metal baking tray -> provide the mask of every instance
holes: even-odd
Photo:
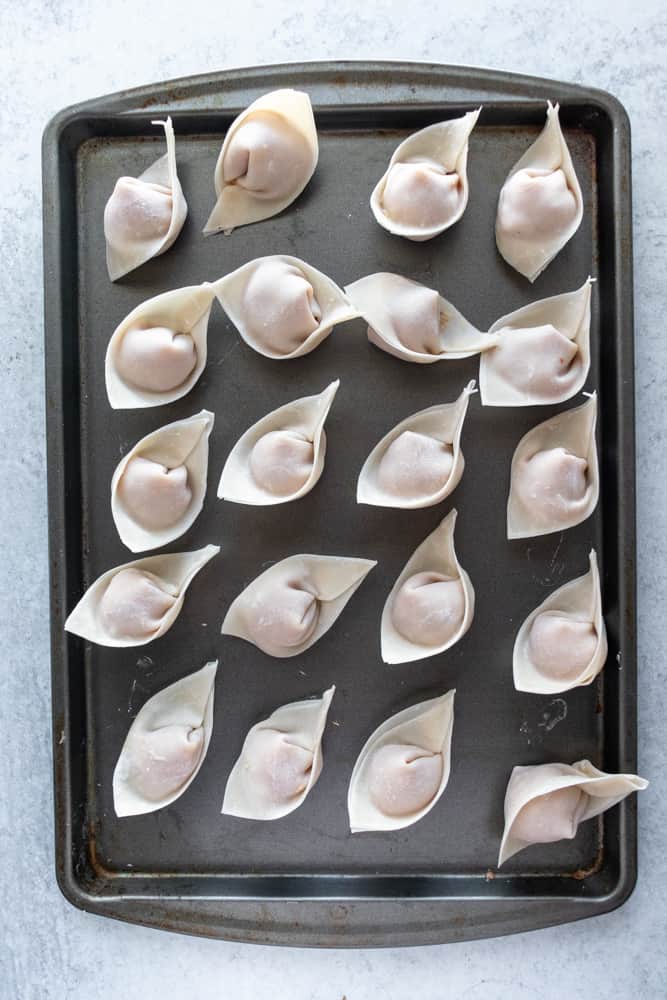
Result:
[[[586,758],[609,771],[635,771],[636,711],[633,342],[629,124],[623,108],[610,95],[578,86],[494,72],[423,64],[342,62],[233,70],[112,95],[65,110],[48,124],[43,145],[47,408],[52,616],[52,665],[57,879],[68,900],[86,910],[137,923],[208,936],[268,943],[332,946],[419,944],[494,936],[608,912],[628,898],[636,878],[636,807],[634,796],[581,830],[574,841],[528,849],[496,872],[506,782],[513,765]],[[452,498],[439,507],[411,512],[356,506],[355,477],[372,445],[389,427],[414,410],[454,398],[477,372],[477,358],[425,367],[405,364],[368,345],[362,320],[341,327],[314,353],[286,364],[273,363],[247,348],[216,305],[210,322],[208,368],[189,397],[159,409],[112,412],[105,396],[103,358],[111,331],[136,304],[160,291],[211,279],[265,253],[294,253],[343,284],[376,270],[398,271],[440,290],[480,329],[530,300],[578,287],[589,273],[595,275],[590,389],[598,389],[602,498],[594,517],[563,534],[507,543],[504,528],[510,457],[523,432],[559,408],[483,409],[474,396],[464,430],[465,476]],[[205,407],[216,412],[206,507],[192,529],[170,550],[220,543],[223,553],[195,580],[177,624],[163,638],[142,649],[100,649],[63,633],[64,618],[88,584],[106,569],[129,559],[110,518],[109,482],[122,453],[147,431]],[[225,130],[237,112],[262,93],[283,86],[300,86],[312,96],[320,137],[320,166],[306,191],[288,211],[266,222],[205,240],[200,233],[213,202],[213,167]],[[368,735],[388,714],[456,686],[452,779],[440,804],[420,823],[401,832],[350,836],[345,805],[347,784],[356,755]],[[118,820],[112,806],[111,774],[129,724],[144,699],[216,656],[219,660],[213,741],[200,775],[183,797],[162,812]],[[223,613],[234,596],[268,563],[300,550],[371,557],[380,562],[334,627],[315,647],[295,659],[275,662],[244,642],[219,635]],[[584,193],[583,226],[534,286],[507,267],[495,250],[493,226],[498,192],[509,169],[544,124],[546,98],[561,101],[561,117]],[[431,243],[415,244],[390,236],[373,221],[367,200],[395,145],[409,132],[481,104],[484,108],[469,145],[470,203],[461,222]],[[324,737],[325,768],[304,806],[278,822],[262,824],[219,815],[224,785],[247,729],[279,704],[321,692],[334,681],[338,688]],[[476,618],[464,640],[444,655],[396,668],[380,663],[379,620],[385,596],[410,553],[453,505],[458,508],[457,551],[477,590]],[[292,398],[320,390],[337,376],[343,381],[327,425],[329,447],[323,480],[298,506],[246,507],[216,501],[215,489],[224,458],[241,432],[262,414]],[[599,681],[555,698],[516,693],[512,683],[511,648],[520,621],[549,591],[586,569],[591,544],[600,554],[610,654]],[[169,112],[175,125],[179,171],[191,212],[173,249],[112,286],[106,275],[101,213],[117,176],[138,173],[163,152],[162,131],[150,122]]]

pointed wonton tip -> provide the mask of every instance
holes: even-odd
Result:
[[[329,407],[330,407],[340,387],[340,379],[336,379],[325,387],[319,395],[325,400]]]

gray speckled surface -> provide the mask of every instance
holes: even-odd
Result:
[[[659,0],[595,0],[584,5],[563,0],[550,15],[536,0],[467,1],[462,12],[447,14],[444,4],[429,0],[407,15],[405,5],[308,2],[296,6],[251,0],[237,8],[208,0],[86,3],[69,0],[0,0],[2,107],[0,119],[0,222],[4,363],[2,367],[3,440],[0,509],[3,545],[0,597],[3,649],[3,690],[0,706],[5,749],[0,762],[0,837],[3,874],[0,997],[15,998],[203,996],[313,998],[408,997],[418,988],[421,998],[594,997],[665,996],[664,926],[666,917],[664,723],[667,707],[665,684],[666,511],[664,286],[667,261],[665,102],[667,98],[667,17]],[[76,911],[60,897],[53,875],[42,356],[39,142],[42,126],[57,109],[89,97],[155,80],[240,65],[302,58],[400,58],[483,65],[577,81],[610,90],[627,106],[633,125],[634,165],[638,437],[640,772],[652,781],[640,804],[640,875],[636,892],[621,910],[591,921],[508,939],[424,949],[349,953],[281,950],[188,939],[106,921]]]

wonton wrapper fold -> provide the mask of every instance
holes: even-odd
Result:
[[[194,780],[206,756],[213,727],[214,683],[218,662],[214,661],[206,664],[202,669],[179,680],[158,692],[143,705],[130,727],[113,774],[113,796],[116,815],[120,817],[140,815],[161,809],[178,799]],[[159,783],[149,796],[144,785],[151,768],[168,765],[168,752],[173,753],[173,763],[177,765],[179,753],[187,753],[192,759],[185,758],[186,768],[181,767],[181,780],[176,787],[170,787],[160,794]]]
[[[590,369],[591,288],[593,279],[589,277],[581,287],[574,291],[536,301],[498,319],[488,331],[499,339],[498,347],[483,354],[480,359],[479,384],[482,406],[521,406],[562,403],[571,398],[583,388]],[[499,363],[500,352],[505,345],[511,345],[514,332],[550,326],[578,347],[568,372],[569,377],[560,391],[550,393],[540,392],[515,385]],[[526,366],[540,366],[540,355],[536,349],[534,356],[525,358]]]
[[[596,554],[593,549],[589,555],[590,568],[584,575],[569,581],[548,596],[524,621],[516,637],[513,654],[513,676],[516,690],[541,694],[556,694],[576,687],[590,684],[604,667],[607,655],[607,641],[605,624],[602,613],[600,579]],[[586,667],[575,679],[563,680],[548,677],[532,662],[529,641],[531,628],[537,617],[544,612],[559,612],[580,622],[591,622],[597,638],[594,654]]]
[[[572,765],[553,763],[534,766],[516,766],[513,770],[507,787],[504,804],[505,826],[499,853],[498,868],[514,855],[531,844],[512,835],[512,828],[522,808],[534,798],[571,787],[579,787],[585,794],[574,818],[580,823],[597,816],[616,805],[634,791],[644,790],[649,785],[646,780],[631,774],[609,774],[599,770],[587,760],[581,760]]]
[[[199,414],[165,425],[150,433],[135,444],[116,467],[111,484],[111,501],[112,515],[122,542],[134,553],[160,547],[178,538],[190,528],[201,511],[206,491],[208,467],[208,439],[213,426],[214,414],[203,409]],[[160,529],[148,529],[137,522],[126,509],[118,494],[118,484],[128,464],[135,457],[141,457],[162,465],[169,469],[184,465],[188,473],[188,482],[192,495],[188,508],[177,522],[169,527]]]
[[[218,498],[237,503],[252,505],[274,505],[298,499],[312,490],[319,480],[323,471],[326,452],[326,437],[324,425],[340,383],[337,379],[318,395],[303,397],[283,405],[260,419],[244,433],[234,446],[228,457],[222,472],[218,488]],[[277,495],[262,487],[251,475],[250,459],[254,446],[265,434],[277,431],[287,431],[298,435],[313,444],[313,461],[310,475],[300,488],[287,496]]]
[[[448,783],[451,767],[451,743],[454,714],[453,709],[455,690],[450,690],[444,695],[419,703],[390,717],[375,730],[365,744],[358,757],[351,776],[348,794],[348,808],[351,832],[388,831],[401,829],[416,823],[434,807],[442,795]],[[374,752],[387,745],[397,745],[414,746],[442,756],[443,762],[442,774],[436,793],[424,807],[408,815],[392,816],[384,813],[373,803],[368,790],[369,763]]]
[[[455,552],[454,535],[457,513],[453,508],[432,533],[418,546],[399,575],[384,605],[381,622],[381,656],[384,663],[393,664],[412,662],[441,653],[450,648],[462,638],[469,629],[473,619],[475,604],[475,592],[469,576],[459,563]],[[419,645],[411,641],[397,630],[392,619],[392,608],[394,600],[403,584],[416,573],[441,573],[444,577],[460,580],[464,597],[464,617],[455,635],[439,646]]]
[[[266,719],[252,727],[248,733],[240,755],[233,767],[226,785],[222,810],[223,814],[244,818],[265,821],[276,820],[291,813],[301,805],[319,778],[323,765],[322,738],[328,712],[335,690],[333,685],[320,698],[308,699],[283,705],[277,709]],[[252,736],[266,730],[283,735],[287,743],[312,753],[312,763],[304,789],[288,801],[281,803],[269,800],[261,788],[253,787],[249,771],[249,756],[252,752]]]
[[[439,404],[408,416],[384,436],[372,450],[360,471],[357,487],[357,503],[404,509],[417,509],[435,505],[451,494],[460,481],[464,470],[464,459],[460,444],[461,435],[470,397],[475,391],[475,381],[471,380],[454,403]],[[383,488],[378,479],[378,469],[390,445],[406,431],[430,437],[451,447],[453,462],[447,479],[438,490],[429,495],[413,497],[401,497],[398,493],[390,492]]]
[[[436,291],[400,275],[381,272],[366,276],[345,287],[345,292],[354,306],[368,324],[368,338],[371,343],[388,353],[403,360],[421,364],[430,364],[438,361],[463,359],[487,350],[498,342],[494,333],[483,333],[472,326],[456,308]],[[439,345],[435,352],[418,351],[405,344],[400,335],[401,326],[411,323],[416,338],[420,332]]]
[[[208,545],[201,549],[190,552],[172,553],[150,556],[115,567],[102,574],[86,591],[68,617],[65,623],[66,630],[87,640],[101,645],[115,647],[131,647],[143,645],[156,639],[168,631],[180,613],[188,587],[198,573],[220,550],[220,546]],[[113,636],[108,631],[100,615],[100,602],[112,579],[120,572],[128,569],[142,571],[157,577],[165,591],[176,599],[174,604],[164,615],[157,630],[144,639],[137,639]]]

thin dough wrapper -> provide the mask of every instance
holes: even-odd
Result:
[[[296,500],[309,492],[318,482],[323,470],[326,451],[326,437],[324,425],[339,385],[338,379],[318,395],[301,398],[286,404],[266,415],[246,431],[235,445],[225,463],[218,488],[218,497],[233,502],[252,505],[272,505]]]
[[[580,523],[590,516],[597,504],[599,496],[599,474],[595,431],[597,415],[597,395],[593,392],[584,404],[563,412],[529,430],[518,444],[512,460],[510,489],[507,510],[508,539],[537,536],[563,530]]]
[[[583,215],[583,198],[570,154],[559,123],[559,106],[547,101],[547,121],[542,132],[511,170],[500,193],[496,222],[496,239],[498,250],[507,263],[533,282],[555,257],[579,228]]]
[[[203,231],[207,235],[223,231],[230,233],[234,228],[264,220],[281,212],[298,197],[310,181],[318,162],[318,139],[310,99],[306,93],[289,89],[282,89],[263,95],[242,112],[232,123],[227,132],[215,167],[214,180],[217,201]]]
[[[355,318],[359,315],[341,289],[328,277],[298,258],[285,255],[275,255],[255,259],[215,282],[216,294],[221,305],[245,342],[258,353],[275,360],[289,360],[310,353],[329,335],[336,324]]]
[[[166,404],[186,395],[200,378],[206,364],[208,323],[215,292],[212,284],[205,283],[163,293],[140,304],[116,328],[108,345],[105,362],[105,381],[110,404],[113,409],[141,408]]]
[[[587,573],[563,585],[545,599],[525,620],[516,637],[513,655],[513,672],[515,688],[520,691],[544,694],[553,694],[591,683],[604,667],[607,655],[607,643],[606,630],[602,614],[600,580],[596,554],[593,549],[589,556],[590,567]]]
[[[417,242],[431,239],[450,227],[461,218],[467,205],[469,193],[467,170],[468,139],[480,113],[480,108],[458,118],[431,125],[409,136],[394,151],[387,170],[373,190],[370,201],[371,210],[377,222],[389,232]]]
[[[428,364],[443,360],[463,359],[489,349],[497,344],[498,336],[481,332],[471,325],[453,305],[435,291],[400,275],[381,272],[360,279],[345,287],[345,292],[354,306],[368,324],[368,338],[371,343],[388,353],[403,360],[421,364]]]
[[[590,307],[592,279],[588,278],[584,285],[574,291],[537,301],[499,319],[491,327],[489,333],[498,336],[498,345],[480,358],[480,392],[482,404],[490,406],[521,406],[559,403],[568,400],[583,388],[590,368]]]
[[[551,843],[563,839],[572,839],[576,834],[579,824],[599,815],[617,804],[633,792],[645,789],[649,785],[646,780],[631,774],[609,774],[599,770],[586,759],[571,765],[556,763],[533,766],[518,766],[513,769],[506,791],[504,807],[505,826],[499,853],[498,868],[518,852],[535,843]]]
[[[454,715],[453,708],[455,689],[441,696],[419,703],[390,717],[375,730],[362,749],[353,769],[348,792],[348,808],[351,832],[390,831],[408,827],[424,817],[438,802],[448,783],[451,766],[451,743]]]
[[[323,760],[321,743],[328,712],[335,690],[333,685],[319,698],[305,700],[281,706],[266,719],[252,727],[246,737],[241,753],[234,766],[227,782],[222,809],[223,814],[263,821],[276,820],[291,813],[301,805],[317,781],[322,770]]]
[[[208,439],[213,426],[214,414],[203,410],[195,416],[168,424],[145,436],[129,451],[116,468],[111,482],[111,501],[112,515],[122,542],[134,553],[162,546],[180,537],[195,521],[202,508],[206,490],[208,466]]]
[[[289,557],[271,566],[247,586],[231,605],[223,622],[222,633],[250,641],[268,655],[281,658],[294,656],[308,649],[330,629],[376,562],[364,559],[304,554]]]
[[[118,817],[146,814],[165,807],[180,797],[196,777],[207,753],[213,725],[214,685],[217,665],[215,661],[208,663],[200,670],[166,687],[150,698],[142,707],[133,722],[123,745],[113,776],[114,809]]]
[[[168,151],[137,178],[120,177],[105,207],[104,220],[107,266],[110,279],[115,281],[144,263],[168,250],[178,237],[185,221],[188,208],[177,174],[174,133],[170,116],[164,121],[156,121],[151,123],[163,126]]]
[[[357,502],[378,506],[411,509],[423,508],[437,504],[448,496],[460,482],[465,465],[460,443],[461,434],[470,396],[475,390],[475,382],[471,380],[456,401],[431,407],[407,417],[386,434],[371,451],[360,472],[357,488]]]
[[[101,575],[86,591],[66,620],[64,629],[98,645],[117,647],[140,646],[152,641],[167,632],[180,613],[188,587],[198,573],[220,550],[219,546],[209,545],[197,551],[156,555],[133,561],[114,568]]]
[[[420,544],[408,561],[395,583],[384,605],[381,622],[381,654],[383,662],[391,664],[412,662],[444,652],[461,639],[469,629],[474,616],[475,594],[471,579],[457,560],[453,536],[458,512],[453,508],[433,532]]]

